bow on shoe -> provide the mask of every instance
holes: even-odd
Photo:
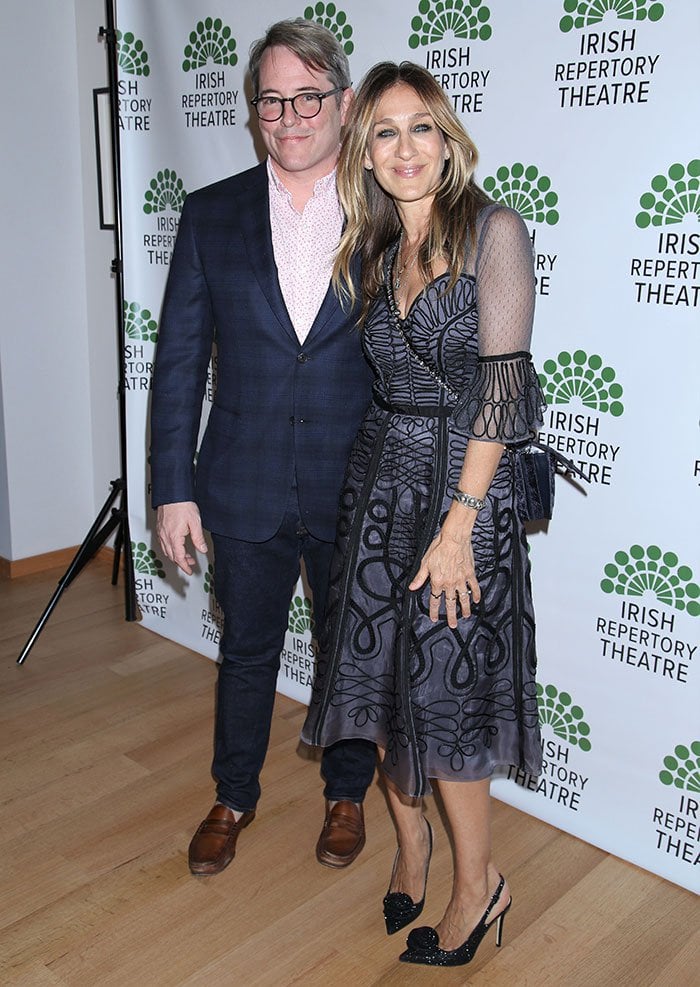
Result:
[[[390,935],[402,929],[419,915],[423,905],[423,900],[415,904],[408,894],[401,892],[390,892],[383,898],[383,910],[387,931]]]
[[[435,929],[431,927],[418,927],[411,931],[407,938],[407,945],[410,950],[426,952],[433,952],[439,948],[439,938]]]

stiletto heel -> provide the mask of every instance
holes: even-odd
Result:
[[[434,928],[426,927],[415,929],[408,935],[407,948],[399,957],[400,961],[418,964],[442,966],[451,966],[464,965],[472,960],[488,929],[495,924],[496,928],[496,945],[500,948],[505,915],[512,905],[512,896],[503,910],[491,922],[487,921],[505,885],[505,879],[499,874],[499,884],[479,922],[462,945],[453,950],[442,950],[439,945],[439,936]]]
[[[426,818],[426,823],[428,827],[429,851],[426,865],[424,891],[421,900],[416,903],[405,892],[390,892],[391,885],[401,848],[398,849],[395,857],[388,891],[383,900],[383,911],[387,934],[392,935],[414,921],[421,913],[424,907],[428,875],[433,846],[433,833],[430,824]]]
[[[500,948],[502,940],[502,930],[506,913],[510,907],[512,900],[512,898],[506,907],[495,920],[496,926],[496,946]]]

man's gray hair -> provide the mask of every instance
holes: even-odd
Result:
[[[298,57],[311,70],[325,72],[328,76],[333,88],[348,88],[351,84],[350,70],[347,57],[339,41],[332,32],[315,22],[300,17],[277,22],[270,27],[264,37],[254,42],[251,46],[249,54],[249,67],[255,95],[259,95],[259,76],[261,59],[266,50],[273,47],[285,47]]]

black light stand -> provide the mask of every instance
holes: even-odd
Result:
[[[115,257],[110,266],[114,276],[117,319],[119,434],[121,476],[110,483],[111,491],[75,556],[59,581],[58,586],[17,660],[17,664],[22,665],[64,591],[115,531],[114,560],[112,571],[112,585],[117,583],[122,551],[124,556],[125,614],[126,621],[138,620],[128,514],[127,485],[126,424],[126,394],[124,360],[124,303],[122,250],[121,169],[120,159],[117,44],[113,0],[105,0],[107,28],[101,26],[99,34],[106,44],[109,86],[111,153]],[[118,500],[118,507],[111,506]]]

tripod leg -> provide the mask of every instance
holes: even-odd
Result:
[[[55,607],[65,587],[62,583],[60,583],[54,593],[26,643],[20,655],[17,659],[17,664],[23,664],[37,638]]]
[[[115,527],[119,520],[113,516],[103,527],[103,522],[112,504],[123,487],[123,480],[111,481],[112,490],[76,554],[64,574],[59,581],[58,586],[41,616],[17,660],[17,664],[22,664],[25,660],[65,589],[93,556]]]
[[[130,621],[140,620],[141,616],[136,599],[135,578],[131,545],[128,515],[125,510],[122,522],[122,543],[124,559],[125,609],[125,620]]]
[[[117,585],[123,540],[124,536],[123,527],[121,520],[116,532],[114,544],[114,555],[112,571],[112,585]]]

